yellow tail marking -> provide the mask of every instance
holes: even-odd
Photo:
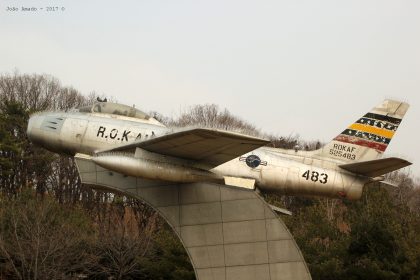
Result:
[[[358,130],[360,131],[369,133],[384,137],[389,138],[389,139],[393,137],[394,133],[394,131],[392,131],[388,130],[361,124],[357,123],[350,125],[350,129]]]

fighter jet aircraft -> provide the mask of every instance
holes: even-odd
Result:
[[[409,107],[407,103],[391,100],[385,100],[348,127],[324,147],[314,151],[289,150],[267,147],[268,140],[232,132],[205,128],[186,128],[179,130],[167,127],[149,115],[133,107],[115,103],[101,102],[69,112],[43,112],[32,115],[28,123],[27,134],[31,141],[51,151],[73,155],[77,158],[88,158],[103,168],[129,176],[176,183],[185,183],[201,181],[211,181],[238,187],[283,194],[311,196],[338,197],[350,199],[360,199],[364,185],[377,181],[383,181],[385,174],[410,165],[408,161],[394,157],[386,158],[382,157]]]

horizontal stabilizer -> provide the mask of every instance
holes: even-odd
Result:
[[[387,181],[380,181],[381,186],[382,186],[387,189],[390,188],[388,189],[394,190],[394,189],[399,187],[399,186],[391,182]]]
[[[353,173],[360,175],[371,177],[375,177],[380,176],[399,169],[413,164],[405,160],[398,158],[392,157],[388,158],[366,161],[360,162],[347,164],[339,165],[339,167]]]

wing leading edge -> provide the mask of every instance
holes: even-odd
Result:
[[[266,145],[270,141],[263,139],[237,133],[212,129],[200,128],[195,129],[191,129],[173,133],[158,137],[145,141],[133,143],[101,152],[120,151],[130,151],[134,152],[137,147],[155,153],[163,155],[196,161],[198,163],[202,163],[211,168],[219,165],[258,148]]]

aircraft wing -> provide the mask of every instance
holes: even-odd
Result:
[[[370,177],[375,177],[380,176],[407,166],[413,164],[401,158],[389,157],[391,158],[387,158],[367,161],[353,163],[340,165],[338,166],[341,168],[351,172],[357,174]]]
[[[129,144],[101,152],[118,151],[130,151],[134,152],[137,147],[153,153],[195,161],[204,164],[209,167],[214,167],[254,150],[270,142],[264,139],[254,137],[232,132],[202,128],[191,129],[173,133],[143,141]]]

